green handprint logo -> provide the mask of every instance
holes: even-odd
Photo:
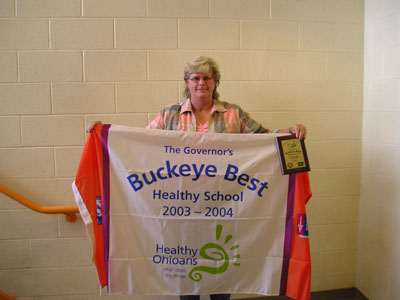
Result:
[[[189,273],[189,278],[192,280],[197,282],[201,280],[203,276],[200,272],[205,272],[211,274],[217,274],[224,273],[228,269],[230,260],[227,253],[223,247],[215,243],[206,243],[200,250],[200,256],[208,260],[211,260],[216,262],[221,261],[223,262],[221,266],[217,267],[198,266],[193,268]],[[223,225],[217,225],[216,230],[216,240],[219,241],[222,233]],[[224,244],[226,245],[232,239],[232,235],[228,234],[225,238]],[[228,249],[232,251],[239,248],[239,244],[237,244]],[[212,257],[207,253],[209,249],[215,250],[211,252]],[[232,258],[236,259],[240,258],[239,253]],[[240,263],[233,263],[234,266],[240,266]]]

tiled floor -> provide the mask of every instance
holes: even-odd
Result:
[[[357,289],[353,288],[349,289],[346,289],[330,291],[319,292],[315,292],[311,293],[311,300],[368,300],[365,296],[360,293]]]
[[[312,292],[311,295],[311,300],[368,300],[365,296],[360,293],[357,289],[353,288],[348,288],[350,289],[345,289],[326,291],[316,292]],[[292,300],[291,298],[282,296],[274,296],[272,297],[265,297],[249,298],[249,300]],[[246,299],[241,299],[244,300]]]

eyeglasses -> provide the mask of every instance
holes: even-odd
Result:
[[[212,77],[204,76],[194,76],[188,79],[196,83],[199,83],[202,78],[203,80],[203,81],[207,83],[211,81],[212,80],[214,79]]]

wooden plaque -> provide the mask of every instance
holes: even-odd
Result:
[[[280,159],[282,174],[288,174],[304,172],[310,171],[310,167],[306,150],[304,140],[299,140],[293,135],[286,135],[282,136],[276,137],[276,142]]]

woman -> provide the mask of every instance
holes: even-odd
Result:
[[[239,106],[225,102],[219,100],[219,96],[217,89],[221,77],[218,66],[214,60],[208,57],[204,57],[200,56],[187,63],[184,72],[184,79],[186,84],[186,88],[184,92],[186,99],[178,104],[167,105],[147,127],[150,129],[157,129],[187,131],[208,132],[231,133],[288,133],[295,134],[297,138],[302,139],[306,137],[306,129],[302,124],[297,124],[290,128],[277,130],[266,129],[260,124],[251,118],[248,113],[242,110]]]
[[[306,128],[301,124],[297,124],[292,127],[285,129],[277,129],[273,130],[265,128],[259,123],[252,119],[247,112],[243,111],[239,106],[219,100],[219,96],[217,89],[221,77],[218,66],[214,60],[208,57],[199,56],[188,62],[184,70],[184,79],[186,84],[186,88],[184,92],[186,99],[178,104],[172,104],[165,107],[146,128],[153,129],[206,132],[231,133],[288,133],[295,134],[297,138],[302,139],[306,138]],[[211,300],[230,300],[230,295],[228,294],[210,295]],[[200,300],[199,296],[194,295],[192,296],[180,296],[180,300]],[[96,124],[102,124],[98,121],[89,126],[87,130],[89,133]]]

